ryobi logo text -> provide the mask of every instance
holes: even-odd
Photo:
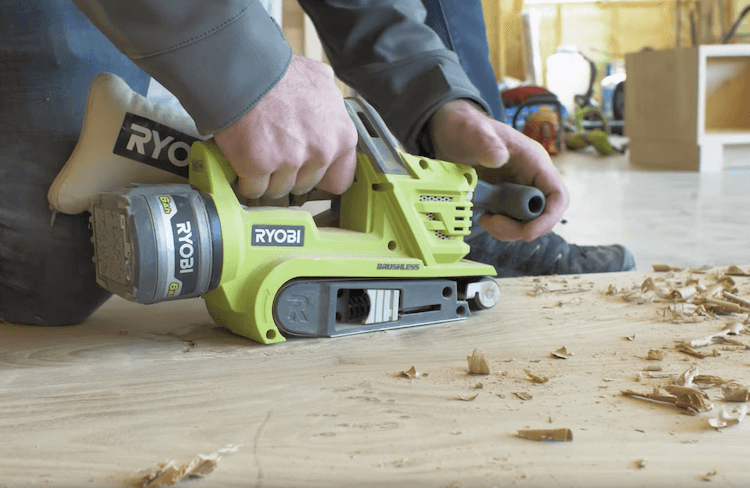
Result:
[[[192,237],[192,230],[190,221],[176,224],[177,236],[177,245],[179,246],[177,250],[180,257],[179,262],[180,274],[192,273],[194,269],[194,259],[195,249]]]
[[[188,164],[190,160],[190,150],[192,143],[199,139],[135,114],[127,112],[113,149],[113,153],[188,178]]]
[[[167,278],[169,285],[167,296],[183,296],[191,294],[196,290],[201,274],[201,236],[197,217],[189,198],[183,195],[172,194],[159,196],[158,201],[163,213],[164,222],[171,227],[173,247],[173,268]]]
[[[289,246],[302,247],[304,244],[304,226],[272,225],[252,225],[252,236],[251,245],[256,246]]]

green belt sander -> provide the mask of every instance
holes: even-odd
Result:
[[[236,174],[213,141],[192,144],[188,184],[156,185],[135,185],[119,191],[99,194],[93,202],[92,221],[97,281],[103,287],[128,300],[144,304],[203,296],[212,319],[236,333],[262,343],[282,342],[285,336],[328,337],[465,319],[475,310],[493,307],[501,298],[493,267],[463,259],[470,249],[463,238],[470,233],[472,209],[529,220],[543,213],[545,199],[539,189],[513,184],[490,185],[480,181],[471,167],[411,155],[402,150],[375,110],[360,98],[348,98],[345,105],[359,133],[357,163],[354,183],[342,196],[333,199],[330,211],[315,216],[299,207],[248,207],[241,204],[232,187]],[[292,204],[300,204],[300,197],[290,197]]]

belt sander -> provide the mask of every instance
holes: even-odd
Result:
[[[298,206],[316,195],[290,196],[290,207],[242,206],[232,186],[237,176],[213,140],[194,142],[190,151],[189,184],[136,184],[124,189],[99,194],[94,198],[91,217],[97,281],[103,287],[128,300],[144,304],[202,296],[212,319],[236,333],[265,344],[283,341],[285,336],[328,337],[467,319],[472,312],[497,305],[501,295],[493,267],[463,259],[470,249],[463,238],[470,233],[472,210],[505,214],[521,220],[531,220],[544,211],[544,196],[538,189],[514,184],[490,185],[478,180],[472,167],[407,154],[399,145],[375,110],[360,98],[348,98],[345,104],[359,135],[354,183],[342,196],[333,198],[330,210],[315,216]]]

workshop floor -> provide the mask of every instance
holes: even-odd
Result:
[[[627,155],[600,156],[593,152],[566,152],[553,158],[567,185],[571,203],[564,217],[567,222],[556,227],[555,231],[573,244],[602,244],[619,243],[629,248],[634,255],[639,271],[649,271],[654,263],[693,267],[708,265],[750,264],[750,166],[712,174],[703,174],[695,172],[666,172],[647,170],[632,166]]]

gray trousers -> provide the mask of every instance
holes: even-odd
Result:
[[[82,322],[111,295],[96,284],[92,259],[93,251],[87,213],[75,216],[58,214],[50,226],[51,214],[46,196],[47,190],[77,142],[83,119],[88,89],[96,74],[106,71],[120,75],[138,92],[146,94],[149,77],[112,46],[68,0],[0,0],[0,152],[0,318],[11,323],[49,325],[73,324]]]

